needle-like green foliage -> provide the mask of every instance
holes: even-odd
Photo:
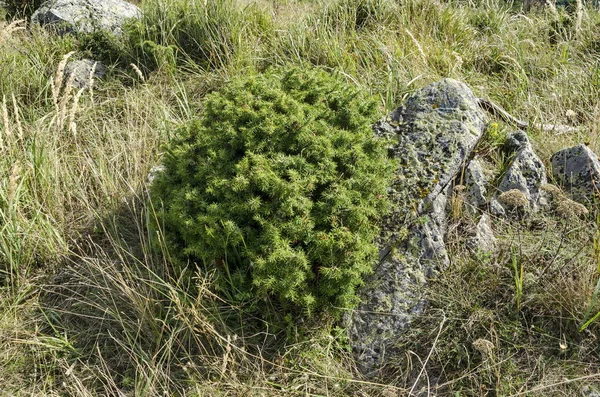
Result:
[[[235,80],[221,91],[208,96],[203,117],[184,126],[169,147],[164,159],[165,171],[156,178],[152,190],[168,242],[178,259],[196,261],[206,269],[216,268],[219,288],[235,298],[274,297],[285,305],[309,311],[352,306],[357,300],[355,292],[378,255],[374,240],[378,234],[378,223],[389,207],[385,191],[394,168],[381,142],[374,138],[371,125],[378,117],[375,102],[353,87],[321,70],[277,69],[264,75]]]

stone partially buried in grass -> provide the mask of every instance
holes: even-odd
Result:
[[[89,59],[82,59],[69,62],[65,68],[66,81],[72,81],[73,86],[78,89],[85,88],[90,88],[90,84],[93,80],[101,78],[105,76],[108,68],[102,63]]]
[[[547,204],[545,199],[544,192],[541,187],[547,183],[546,170],[542,162],[535,152],[525,132],[521,131],[517,131],[509,136],[505,146],[505,150],[509,155],[513,154],[514,158],[507,170],[498,187],[500,195],[492,200],[491,207],[493,215],[505,215],[506,211],[514,213],[516,209],[521,216],[527,209],[535,212],[539,207]]]
[[[562,185],[566,193],[570,194],[574,200],[584,203],[593,203],[594,199],[598,196],[598,189],[600,185],[600,162],[597,155],[589,148],[583,144],[557,151],[551,158],[552,172],[554,177],[558,183]]]
[[[475,252],[493,252],[495,249],[497,244],[497,240],[493,232],[491,217],[485,212],[480,218],[475,228],[473,236],[467,240],[467,244],[468,248]]]
[[[471,160],[467,166],[464,173],[464,181],[467,189],[466,194],[466,198],[472,213],[474,213],[480,208],[487,204],[487,191],[486,187],[487,181],[481,161],[476,158]]]
[[[406,103],[391,114],[389,118],[375,125],[376,135],[387,137],[395,144],[388,148],[400,162],[390,192],[393,208],[380,238],[380,262],[361,293],[362,303],[350,318],[349,330],[351,343],[359,366],[367,375],[374,375],[395,353],[394,340],[409,326],[413,318],[423,312],[425,306],[424,293],[427,278],[446,266],[449,262],[444,241],[447,219],[446,209],[451,193],[452,183],[485,130],[485,115],[477,103],[477,99],[465,84],[451,79],[446,79],[422,88],[409,97]]]
[[[42,4],[33,14],[31,18],[32,22],[48,27],[53,27],[60,33],[74,32],[75,33],[91,33],[100,30],[112,33],[118,35],[122,34],[122,26],[129,19],[139,19],[142,15],[140,9],[133,4],[120,0],[49,0]]]

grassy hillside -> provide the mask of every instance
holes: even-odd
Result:
[[[348,81],[378,99],[382,116],[397,107],[410,92],[446,76],[466,82],[478,96],[489,98],[523,120],[579,126],[579,132],[566,135],[533,130],[527,131],[544,162],[556,150],[583,141],[600,154],[600,12],[590,7],[538,8],[525,12],[521,5],[499,1],[433,0],[285,0],[263,1],[143,0],[144,20],[127,28],[123,40],[101,35],[60,38],[10,18],[0,24],[0,189],[0,396],[174,396],[404,396],[422,389],[444,396],[572,396],[600,382],[600,328],[594,320],[582,332],[578,330],[600,310],[596,302],[600,272],[600,246],[594,210],[584,222],[546,213],[521,224],[495,220],[501,247],[492,255],[473,257],[461,244],[474,219],[457,213],[449,232],[452,267],[432,284],[429,310],[398,342],[407,354],[388,365],[378,378],[366,379],[355,369],[344,330],[329,317],[312,318],[300,324],[289,317],[267,322],[222,299],[214,290],[211,276],[191,266],[183,269],[172,266],[168,248],[148,225],[155,212],[148,199],[147,176],[178,127],[202,113],[204,96],[239,75],[259,73],[274,65],[313,65],[342,74]],[[66,60],[92,56],[111,65],[107,79],[95,81],[92,90],[77,90],[63,76]],[[496,120],[480,153],[501,173],[507,161],[493,151],[514,128]]]

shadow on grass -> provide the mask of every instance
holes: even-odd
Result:
[[[184,393],[185,385],[198,381],[238,384],[238,377],[254,378],[273,365],[271,360],[282,345],[281,326],[277,334],[271,333],[269,324],[244,308],[229,305],[212,291],[211,274],[204,273],[193,264],[184,267],[171,263],[152,240],[156,238],[148,224],[148,210],[144,199],[137,197],[123,204],[113,213],[101,220],[84,232],[62,267],[45,287],[41,301],[45,332],[68,342],[70,359],[86,368],[90,376],[96,376],[99,389],[109,394],[130,390],[136,393],[162,390],[169,393]]]

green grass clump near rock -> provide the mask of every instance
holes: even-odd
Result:
[[[203,116],[182,128],[167,150],[164,162],[166,169],[153,183],[152,192],[171,252],[179,259],[197,261],[206,269],[216,269],[218,287],[235,299],[273,296],[290,309],[302,309],[307,312],[351,306],[357,302],[355,290],[370,271],[378,253],[374,241],[378,233],[378,224],[389,205],[385,192],[394,168],[381,142],[374,138],[371,125],[379,117],[375,102],[353,87],[319,69],[277,69],[261,76],[237,79],[222,90],[208,96]]]

